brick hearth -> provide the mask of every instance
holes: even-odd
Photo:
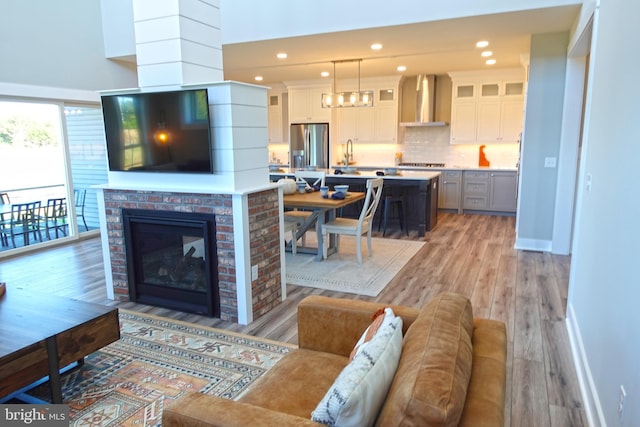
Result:
[[[221,320],[238,322],[238,296],[236,266],[236,243],[234,239],[233,207],[234,199],[230,194],[213,194],[104,189],[104,196],[106,223],[111,264],[114,298],[121,301],[129,301],[128,275],[123,232],[122,215],[122,208],[215,214],[218,264],[218,280],[220,295]],[[250,266],[258,265],[259,276],[251,281],[251,307],[254,320],[271,310],[282,301],[279,229],[279,215],[278,190],[274,188],[247,195],[250,250]]]

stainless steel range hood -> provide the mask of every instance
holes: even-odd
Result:
[[[416,76],[408,77],[403,81],[402,88],[401,111],[400,126],[408,127],[427,126],[447,126],[448,122],[438,122],[434,121],[436,75],[421,74]]]

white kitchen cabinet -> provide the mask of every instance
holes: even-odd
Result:
[[[339,109],[338,108],[337,115],[338,137],[339,143],[344,144],[350,139],[355,143],[368,143],[376,141],[375,132],[375,111],[373,107],[348,107]]]
[[[281,96],[278,94],[270,94],[268,97],[268,127],[269,143],[283,143],[283,130]]]
[[[522,128],[524,99],[524,80],[523,71],[518,69],[495,72],[468,72],[450,73],[453,83],[451,133],[451,144],[461,144],[516,143]]]
[[[451,143],[461,144],[466,143],[476,143],[476,116],[477,104],[474,102],[459,102],[452,104],[451,131]]]
[[[374,100],[373,107],[351,107],[337,108],[337,126],[338,142],[344,144],[350,139],[355,143],[396,143],[398,128],[398,101],[397,96],[398,78],[390,79],[367,79],[362,81],[367,89],[374,88]],[[353,82],[350,83],[339,88],[346,91],[358,89]]]
[[[375,107],[375,129],[377,142],[388,143],[397,143],[398,123],[398,107],[396,102],[389,104],[378,103],[380,104]]]
[[[489,209],[493,211],[516,212],[517,204],[517,173],[508,171],[500,172],[490,172],[490,186]]]
[[[462,183],[462,171],[445,170],[441,172],[440,179],[440,184],[438,196],[438,208],[443,209],[454,209],[460,211],[461,206],[460,206]]]
[[[323,93],[327,93],[331,91],[330,87],[326,87],[299,88],[289,87],[289,116],[291,123],[315,123],[330,122],[331,116],[331,108],[322,108],[321,103]]]

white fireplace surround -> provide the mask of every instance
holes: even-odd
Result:
[[[153,91],[202,88],[207,88],[211,123],[212,153],[214,174],[194,175],[173,173],[169,174],[142,172],[108,172],[108,184],[97,188],[107,292],[109,298],[114,300],[114,292],[106,219],[103,189],[216,194],[226,194],[232,197],[237,288],[238,323],[247,324],[253,322],[251,286],[252,281],[249,245],[249,227],[247,217],[249,194],[273,188],[274,184],[269,183],[268,164],[267,94],[267,87],[234,82],[221,82],[209,84],[154,88]],[[281,281],[282,299],[286,298],[286,287],[284,271],[284,256],[281,261],[282,270]],[[116,93],[132,93],[131,89]]]

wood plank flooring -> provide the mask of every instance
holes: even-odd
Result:
[[[314,294],[376,301],[413,306],[420,306],[441,291],[455,291],[468,296],[472,302],[475,316],[483,316],[504,321],[507,325],[508,343],[508,366],[505,426],[559,427],[587,425],[569,345],[564,319],[566,307],[570,257],[514,250],[515,217],[440,213],[437,227],[420,239],[415,232],[407,236],[398,230],[387,230],[387,238],[423,240],[427,243],[376,298],[319,290],[288,285],[288,299],[276,309],[246,327],[206,317],[132,303],[120,303],[106,299],[105,285],[100,241],[96,238],[0,261],[0,280],[12,286],[29,287],[42,292],[126,308],[271,339],[297,343],[296,306],[306,295]]]

